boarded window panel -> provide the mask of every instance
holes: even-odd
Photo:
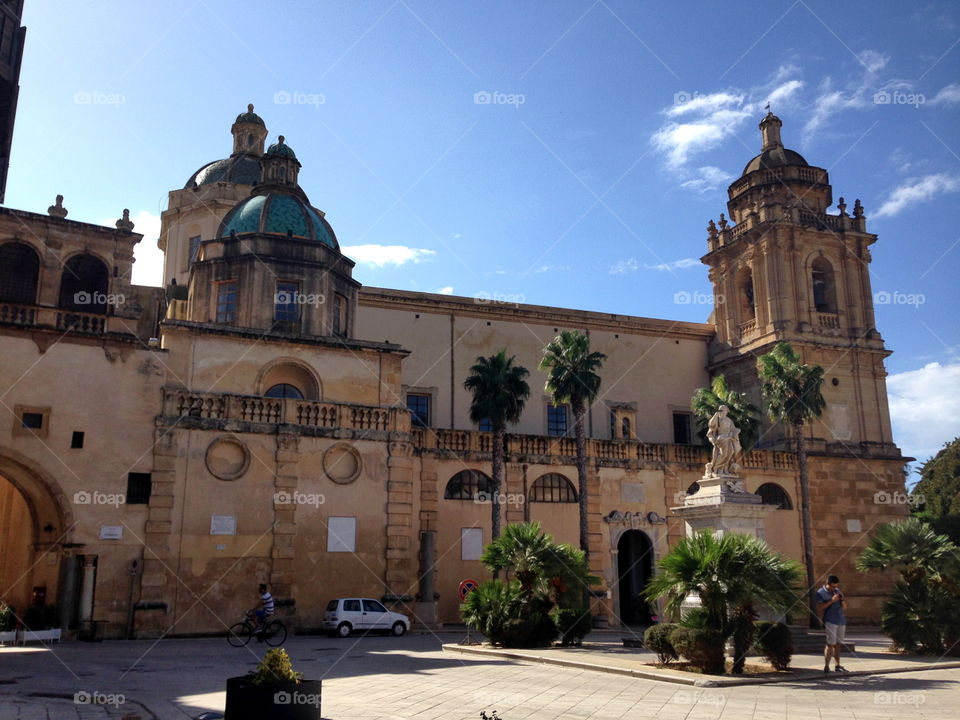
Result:
[[[330,517],[328,523],[327,552],[356,552],[356,517]]]
[[[483,550],[483,533],[481,528],[462,528],[461,533],[461,560],[479,560]]]

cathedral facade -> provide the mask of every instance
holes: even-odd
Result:
[[[903,517],[904,507],[883,500],[904,492],[904,462],[891,436],[883,360],[888,353],[875,326],[869,276],[871,235],[859,200],[849,215],[842,197],[835,215],[828,173],[782,145],[778,117],[761,120],[761,150],[730,187],[726,214],[708,227],[706,263],[718,302],[709,324],[692,323],[360,286],[324,212],[312,205],[300,182],[301,163],[282,135],[269,145],[266,124],[251,106],[232,123],[232,155],[204,165],[170,196],[161,227],[165,289],[130,285],[133,249],[141,239],[124,213],[114,229],[70,221],[60,199],[44,214],[0,208],[0,383],[6,412],[0,414],[0,582],[5,602],[16,607],[56,602],[63,628],[101,620],[109,637],[137,637],[222,632],[255,603],[257,583],[269,583],[289,624],[302,630],[318,628],[328,599],[346,596],[376,597],[425,625],[459,622],[459,581],[489,578],[478,557],[490,534],[491,433],[471,422],[464,381],[476,359],[504,348],[531,371],[531,395],[520,422],[508,430],[502,506],[504,522],[537,520],[559,541],[578,543],[577,474],[570,408],[552,405],[536,367],[544,346],[562,329],[588,331],[593,349],[606,353],[601,395],[588,411],[588,510],[592,569],[601,579],[592,610],[606,625],[643,624],[651,611],[638,597],[660,558],[686,531],[672,511],[695,489],[709,455],[695,434],[689,398],[718,372],[760,404],[755,358],[785,340],[825,371],[826,414],[808,432],[816,574],[843,576],[855,621],[876,622],[886,588],[859,578],[852,566],[876,524]],[[771,505],[764,534],[771,547],[802,560],[798,478],[790,438],[775,425],[743,460],[745,487]]]

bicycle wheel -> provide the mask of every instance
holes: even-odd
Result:
[[[228,629],[227,638],[230,645],[234,647],[243,647],[249,643],[253,634],[253,628],[246,622],[238,622]]]
[[[263,634],[263,638],[267,645],[274,647],[281,645],[285,642],[287,634],[286,626],[281,622],[276,620],[268,624]]]

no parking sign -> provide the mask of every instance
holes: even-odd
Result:
[[[467,595],[479,586],[476,580],[470,579],[465,579],[459,583],[458,594],[461,601],[464,601]]]

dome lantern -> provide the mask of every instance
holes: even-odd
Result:
[[[246,113],[238,115],[230,130],[234,139],[232,155],[245,154],[259,156],[263,155],[267,132],[264,121],[255,113],[253,104],[248,104]]]
[[[298,175],[301,165],[291,147],[285,144],[285,136],[279,135],[277,143],[270,145],[263,157],[261,183],[267,185],[275,185],[290,188],[298,188]]]

